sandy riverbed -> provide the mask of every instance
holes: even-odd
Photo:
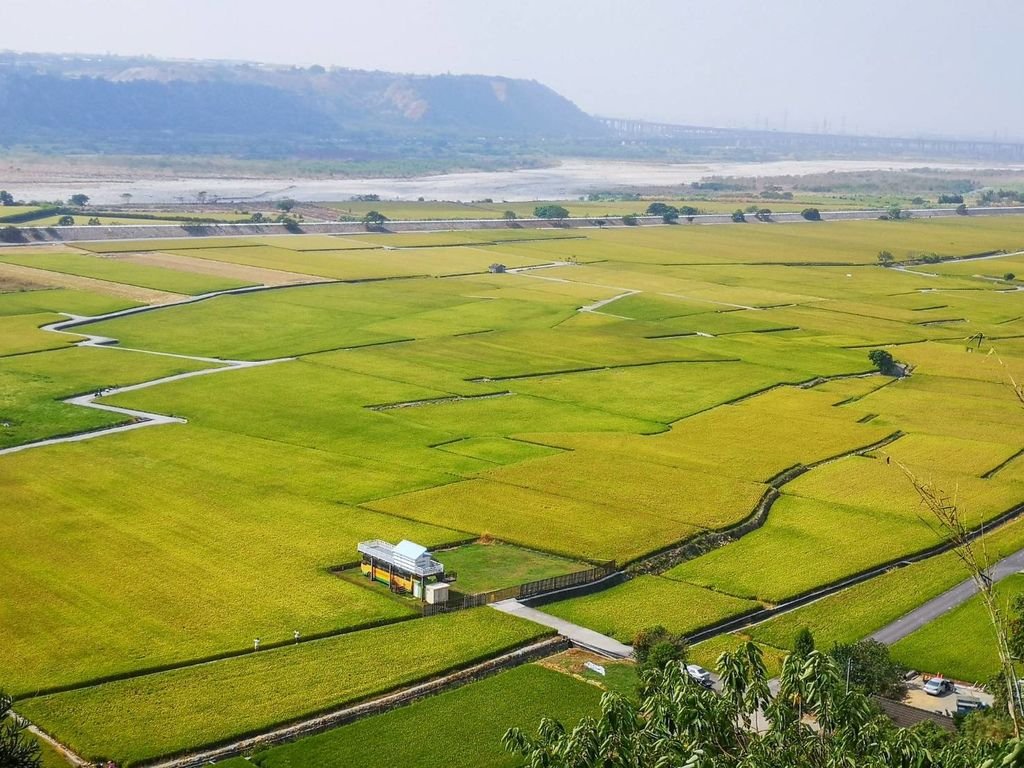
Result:
[[[557,167],[511,171],[461,173],[413,178],[341,179],[168,178],[106,178],[100,175],[71,179],[33,181],[30,177],[6,182],[20,199],[65,199],[73,193],[86,193],[96,205],[121,203],[121,194],[131,193],[133,203],[156,203],[195,202],[198,192],[223,201],[270,200],[288,196],[301,201],[345,200],[360,194],[378,194],[383,199],[414,200],[418,198],[467,201],[486,198],[509,201],[574,198],[596,190],[628,186],[670,186],[693,182],[709,176],[733,176],[750,177],[815,174],[824,172],[898,170],[925,168],[966,171],[993,168],[993,163],[941,163],[922,161],[849,160],[782,161],[769,162],[660,164],[613,161],[567,160]],[[1001,165],[999,169],[1024,170],[1024,166]]]

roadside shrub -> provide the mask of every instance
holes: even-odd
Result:
[[[685,649],[669,641],[662,641],[653,646],[647,654],[645,659],[640,665],[641,670],[658,669],[663,669],[675,662],[685,662]]]
[[[819,209],[811,207],[809,208],[805,208],[801,213],[803,218],[809,221],[821,221],[821,215]]]
[[[806,658],[809,654],[815,650],[815,642],[811,630],[806,627],[802,627],[797,633],[794,639],[793,652],[802,658]]]
[[[685,660],[686,652],[686,642],[683,636],[671,633],[663,625],[656,625],[639,631],[633,639],[634,655],[643,668],[662,667],[670,661],[675,660]]]
[[[745,222],[746,220],[744,211],[741,209],[737,209],[732,213],[731,218],[733,222],[740,223]]]
[[[633,214],[629,214],[622,217],[623,224],[630,226],[635,226],[639,224],[637,216]]]

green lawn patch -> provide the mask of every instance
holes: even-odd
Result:
[[[452,587],[465,595],[491,591],[587,569],[590,565],[547,554],[501,543],[487,544],[479,543],[435,553],[435,558],[445,565],[446,572],[456,572],[459,578]]]

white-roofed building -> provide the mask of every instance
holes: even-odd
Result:
[[[412,594],[415,598],[428,599],[427,583],[436,582],[444,575],[444,565],[434,560],[426,548],[408,540],[402,540],[397,546],[382,540],[371,540],[358,544],[358,550],[363,556],[361,567],[362,572],[367,578],[385,583],[394,591]]]

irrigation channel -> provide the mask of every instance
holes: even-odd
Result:
[[[191,768],[244,753],[252,748],[285,742],[402,706],[412,701],[466,684],[508,668],[562,651],[580,632],[598,635],[585,627],[559,628],[563,635],[516,649],[494,658],[352,706],[348,706],[189,755],[150,762],[151,768]],[[133,419],[131,423],[26,443],[0,450],[0,455],[51,445],[86,440],[148,426],[187,422],[180,418],[95,403],[95,399],[187,378],[290,361],[294,356],[260,361],[229,360],[120,347],[116,339],[82,333],[71,329],[106,320],[235,295],[315,285],[377,281],[319,280],[314,282],[275,286],[255,286],[207,293],[164,304],[149,305],[91,317],[67,315],[68,319],[44,326],[43,330],[85,337],[76,346],[112,348],[210,363],[213,367],[69,398],[64,403],[126,415]],[[880,449],[904,435],[896,431],[882,440],[808,465],[797,465],[767,481],[768,489],[747,518],[728,529],[708,533],[648,555],[607,578],[588,584],[534,597],[498,609],[527,618],[558,629],[558,620],[533,608],[550,601],[610,588],[639,573],[662,573],[678,563],[739,538],[764,525],[782,486],[809,470],[854,455],[861,455]],[[749,626],[809,604],[913,562],[920,562],[950,551],[954,544],[947,542],[906,557],[899,558],[797,596],[776,605],[708,626],[689,635],[689,642],[699,642]],[[962,583],[872,635],[890,643],[944,611],[967,600],[974,592]],[[574,266],[574,262],[557,262],[507,270],[511,274],[618,290],[620,294],[577,309],[581,312],[597,312],[616,300],[642,291],[530,273],[549,268]],[[1024,502],[969,533],[971,541],[1024,515]],[[29,728],[78,767],[91,764],[87,760],[32,724]],[[992,576],[1003,579],[1024,565],[1024,549],[993,565]],[[620,659],[627,655],[629,647],[608,638],[609,643],[583,643],[583,647]],[[866,374],[851,374],[816,378],[795,386],[809,388],[830,380],[857,377]],[[173,666],[180,669],[207,663],[213,659],[199,659]],[[94,680],[59,689],[65,691],[95,685],[103,681]],[[763,389],[713,407],[726,405],[763,394]],[[163,671],[150,668],[123,677],[138,677]],[[757,311],[756,307],[710,302],[744,310]],[[302,638],[301,643],[323,639],[320,635]],[[253,652],[226,653],[219,659]]]

